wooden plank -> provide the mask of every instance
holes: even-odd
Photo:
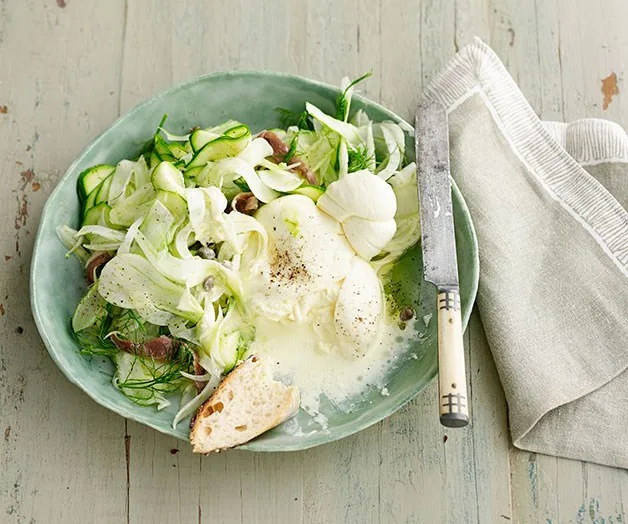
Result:
[[[279,453],[255,454],[243,451],[230,451],[201,458],[200,505],[203,522],[219,523],[246,522],[301,522],[304,499],[302,487],[303,470],[302,465],[303,453]]]
[[[564,96],[565,118],[571,120],[586,117],[601,117],[613,120],[626,127],[628,123],[628,100],[622,95],[628,64],[628,36],[623,29],[623,22],[628,16],[628,5],[620,0],[612,0],[599,4],[583,2],[575,10],[570,0],[560,0],[557,5],[562,14],[571,8],[572,16],[560,16],[560,52],[562,67],[562,80]],[[611,97],[607,108],[604,107],[604,95],[602,91],[602,80],[614,73],[617,77],[616,84],[620,93]]]
[[[378,101],[383,71],[381,40],[380,30],[385,7],[381,4],[366,3],[355,0],[344,2],[308,0],[306,17],[307,66],[304,71],[306,75],[338,86],[343,76],[356,78],[368,71],[373,71],[373,77],[359,86],[359,90],[364,94]]]
[[[421,1],[420,10],[421,14],[420,51],[421,76],[419,81],[409,83],[416,91],[415,95],[419,94],[422,90],[446,64],[456,52],[455,29],[455,13],[454,2],[441,2],[437,0]],[[411,104],[413,109],[416,104]]]
[[[383,423],[381,454],[382,462],[380,471],[381,481],[381,514],[388,517],[384,522],[478,522],[475,477],[473,470],[474,461],[471,428],[456,430],[447,430],[438,423],[436,398],[438,393],[434,382],[413,401]]]
[[[458,0],[455,2],[454,21],[454,45],[456,52],[460,49],[471,42],[476,36],[489,43],[491,34],[491,14],[494,8],[491,0]]]
[[[174,78],[178,81],[214,71],[232,69],[262,69],[307,74],[309,63],[306,47],[307,21],[307,9],[303,4],[286,0],[271,2],[244,2],[240,0],[223,4],[214,4],[210,10],[204,3],[189,2],[173,13],[174,23],[173,52],[177,59],[173,63]]]
[[[476,312],[465,337],[470,373],[470,388],[472,400],[472,426],[462,430],[447,430],[439,425],[435,407],[436,383],[429,386],[416,400],[382,423],[380,478],[381,522],[504,522],[511,518],[509,486],[508,447],[506,437],[507,430],[505,403],[478,317]],[[422,493],[418,499],[416,493]]]
[[[381,25],[380,32],[382,58],[380,62],[381,78],[381,88],[376,99],[382,104],[412,122],[413,109],[417,103],[421,87],[418,83],[422,81],[422,64],[420,59],[421,45],[421,4],[411,0],[400,0],[396,2],[385,2],[381,4]],[[390,50],[399,54],[405,55],[402,60],[398,61],[391,56]],[[401,17],[406,23],[398,24]]]
[[[582,480],[584,464],[580,461],[558,458],[556,472],[556,502],[557,506],[556,510],[555,523],[566,522],[578,522],[580,508],[584,505],[585,497],[584,488]],[[547,489],[542,484],[540,489]]]
[[[567,459],[553,457],[511,449],[511,463],[514,521],[524,523],[533,522],[556,523],[612,523],[623,522],[625,518],[622,485],[625,480],[626,471],[618,469]]]
[[[444,473],[445,489],[442,495],[445,502],[445,512],[443,516],[443,522],[481,522],[477,503],[478,491],[486,488],[478,483],[475,470],[476,461],[474,432],[477,421],[473,421],[474,407],[472,403],[471,408],[471,415],[472,421],[470,425],[460,430],[441,427],[441,433],[443,434],[442,445],[445,469]],[[468,330],[464,333],[465,355],[465,361],[467,365],[467,388],[469,395],[473,400],[474,392],[473,374],[469,373],[471,360],[470,331]],[[435,397],[428,396],[427,400],[430,406],[430,410],[423,417],[432,415]],[[482,441],[478,438],[478,448],[482,445]],[[479,410],[484,409],[481,404]],[[426,477],[427,482],[430,477]]]
[[[250,476],[252,471],[253,455],[246,452],[227,452],[210,456],[201,460],[201,473],[200,496],[199,504],[201,508],[201,522],[217,523],[242,522],[243,516],[244,496],[248,502],[256,506],[257,504],[254,499],[249,499],[251,493],[244,493],[242,481],[242,474],[246,472]]]
[[[128,518],[130,523],[156,522],[199,523],[200,499],[200,457],[193,455],[187,443],[179,441],[136,423],[129,421],[126,427],[129,465]],[[122,73],[120,88],[119,109],[121,114],[158,92],[171,86],[173,79],[173,48],[172,41],[174,6],[161,2],[127,2],[122,59],[120,65]],[[200,47],[190,51],[195,55],[201,54]]]
[[[126,2],[123,40],[123,54],[120,63],[121,76],[120,99],[120,114],[124,114],[130,109],[154,94],[171,86],[173,81],[172,72],[173,55],[172,36],[172,17],[175,9],[170,2],[160,2],[156,0],[144,0],[136,2]]]
[[[621,486],[623,476],[625,471],[596,464],[585,464],[583,473],[584,495],[584,504],[578,508],[578,516],[583,513],[593,522],[620,523],[625,521],[624,503]]]
[[[620,489],[622,500],[622,509],[624,512],[624,517],[623,521],[625,521],[627,516],[628,510],[628,470],[622,469],[616,471],[619,477]]]
[[[551,37],[553,31],[558,32],[558,21],[551,7],[542,2],[521,3],[511,0],[494,2],[491,12],[491,35],[490,44],[503,61],[509,71],[534,109],[540,114],[547,105],[552,108],[546,118],[562,118],[562,81],[560,69],[552,58],[559,56],[558,37]],[[557,496],[559,487],[557,481],[560,471],[556,458],[518,450],[512,447],[510,454],[510,466],[513,521],[522,523],[535,522],[555,522],[559,511]],[[562,495],[573,497],[571,492]],[[543,45],[539,42],[542,37]]]
[[[473,450],[475,489],[475,499],[471,495],[464,501],[469,504],[475,503],[478,522],[507,522],[511,520],[513,512],[511,505],[507,413],[503,392],[487,342],[477,309],[472,315],[468,329],[469,350],[467,354],[471,395]],[[491,20],[496,10],[491,0],[462,0],[455,2],[453,43],[455,51],[470,43],[476,35],[489,43],[492,36],[492,27]]]
[[[514,524],[543,523],[551,524],[557,522],[557,502],[556,498],[557,488],[556,482],[557,468],[557,458],[511,448],[510,457],[510,465],[513,519]]]
[[[242,488],[241,500],[242,506],[241,518],[243,522],[302,522],[304,517],[303,506],[305,502],[303,483],[304,472],[303,465],[304,456],[300,453],[254,454],[243,452],[236,452],[240,454],[247,454],[246,463],[251,466],[239,470]],[[220,479],[215,477],[215,484]]]
[[[305,17],[301,8],[293,2],[232,2],[228,4],[215,4],[211,10],[201,3],[189,3],[173,13],[173,55],[172,70],[175,81],[181,81],[211,71],[229,69],[267,69],[302,73],[305,54]],[[297,522],[301,521],[302,499],[301,454],[255,455],[245,452],[229,452],[201,458],[199,475],[198,518],[205,522],[231,522],[243,520],[253,522]],[[273,31],[272,27],[283,29]]]
[[[560,41],[560,16],[561,12],[557,3],[535,1],[535,30],[538,47],[540,98],[537,110],[542,120],[556,120],[565,121],[563,91],[562,64]],[[513,35],[513,48],[517,47],[517,52],[521,52],[519,48],[520,41]],[[533,38],[529,37],[524,39],[524,52],[528,52],[525,43]],[[519,32],[520,36],[528,34],[525,29]]]
[[[200,457],[192,453],[188,444],[162,434],[148,427],[129,421],[127,428],[127,438],[129,453],[129,484],[128,503],[130,523],[159,522],[199,523]]]
[[[471,316],[468,329],[469,335],[469,361],[468,368],[470,373],[471,393],[471,404],[473,412],[474,473],[475,477],[478,518],[479,522],[505,522],[512,518],[510,484],[509,450],[508,441],[509,433],[505,398],[487,341],[477,308]]]
[[[303,523],[334,522],[350,522],[371,523],[380,522],[380,502],[386,483],[380,476],[383,448],[386,444],[382,430],[378,424],[357,434],[337,442],[309,450],[305,453],[304,460],[303,496],[304,502]],[[385,442],[380,445],[380,439]]]
[[[561,91],[562,85],[559,34],[559,8],[554,2],[517,2],[513,0],[500,0],[494,2],[492,7],[490,44],[499,56],[534,110],[546,120],[563,120],[563,112]]]
[[[533,108],[538,112],[541,105],[540,100],[542,83],[540,77],[540,53],[539,44],[536,34],[536,7],[535,2],[517,2],[509,0],[505,1],[493,1],[490,44],[500,57]],[[517,32],[521,36],[517,40]]]
[[[561,82],[556,82],[557,74],[556,61],[551,59],[559,54],[558,42],[550,36],[557,20],[543,10],[551,9],[541,2],[520,3],[513,0],[493,2],[490,13],[491,27],[490,44],[502,60],[532,106],[539,113],[547,106],[551,107],[549,118],[561,118],[562,104]],[[557,522],[557,477],[559,469],[556,458],[518,450],[511,446],[510,460],[512,520],[516,523]],[[561,103],[556,103],[557,96]],[[541,47],[540,38],[544,41]]]
[[[379,469],[379,428],[376,426],[350,438],[302,453],[303,471],[302,484],[303,496],[302,521],[307,523],[326,522],[362,522],[367,523],[379,521],[379,478],[376,473]],[[304,55],[295,72],[337,85],[344,75],[355,77],[369,70],[374,71],[374,76],[359,87],[360,91],[377,99],[380,87],[380,45],[379,28],[380,6],[366,4],[355,0],[340,3],[327,0],[321,2],[309,0],[305,6],[305,20],[298,12],[293,12],[290,24],[304,30],[304,44],[301,48]]]
[[[0,107],[0,170],[4,187],[0,195],[0,310],[0,433],[0,518],[3,523],[42,522],[71,522],[78,518],[91,522],[120,522],[125,520],[126,470],[124,456],[124,421],[96,404],[67,381],[46,353],[31,316],[29,302],[28,277],[33,241],[43,204],[63,172],[81,149],[116,117],[123,1],[116,0],[103,4],[75,3],[62,9],[56,2],[29,1],[4,1],[0,6]],[[82,21],[97,19],[107,30],[108,38],[94,38]]]

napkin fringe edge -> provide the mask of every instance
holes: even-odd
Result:
[[[597,165],[603,163],[628,163],[628,136],[623,128],[614,122],[608,120],[593,118],[586,118],[567,123],[552,121],[543,121],[542,124],[548,132],[580,165],[585,166]]]
[[[602,185],[582,168],[552,136],[545,128],[498,57],[486,44],[476,37],[473,42],[465,47],[452,59],[447,67],[437,75],[427,87],[424,93],[425,98],[438,100],[449,109],[458,105],[477,92],[485,99],[492,114],[516,154],[532,174],[536,177],[552,198],[561,204],[591,235],[624,275],[628,277],[628,213]]]

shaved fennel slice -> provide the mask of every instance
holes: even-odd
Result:
[[[281,192],[287,192],[292,191],[303,184],[304,179],[295,173],[283,168],[280,166],[266,160],[262,160],[260,164],[267,169],[256,171],[263,183],[271,189]]]
[[[267,140],[260,138],[256,138],[250,142],[242,152],[238,154],[237,158],[247,163],[249,166],[254,167],[258,166],[266,158],[273,155],[273,149]]]
[[[82,247],[83,239],[76,239],[76,235],[77,231],[66,225],[56,227],[57,235],[65,247],[69,250],[66,254],[66,258],[70,257],[72,253],[83,263],[87,262],[90,256],[90,254]]]
[[[186,288],[169,280],[160,273],[155,268],[146,258],[135,254],[123,254],[115,257],[105,265],[98,282],[99,292],[108,302],[119,307],[136,310],[143,319],[157,325],[168,325],[174,321],[174,314],[195,322],[201,318],[203,310]],[[168,315],[160,314],[160,312],[170,313]]]
[[[183,403],[183,396],[182,399],[182,404],[179,410],[175,415],[172,425],[173,429],[184,419],[188,416],[196,412],[199,407],[209,398],[217,388],[220,382],[220,374],[216,375],[210,375],[211,378],[209,379],[201,392],[193,398],[185,403]]]
[[[387,158],[383,166],[381,166],[377,172],[377,175],[384,180],[388,180],[395,172],[399,168],[401,161],[401,150],[390,127],[380,124],[380,128],[387,152]]]
[[[306,105],[306,109],[308,112],[314,119],[346,139],[348,143],[348,146],[355,147],[361,143],[360,137],[355,126],[346,122],[338,120],[326,114],[317,107],[308,102]]]

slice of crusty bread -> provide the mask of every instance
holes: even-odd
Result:
[[[300,396],[297,387],[289,387],[273,379],[261,358],[253,355],[241,363],[224,379],[211,397],[200,407],[191,424],[190,439],[194,452],[205,453],[226,449],[246,442],[283,422],[295,414],[299,410]]]

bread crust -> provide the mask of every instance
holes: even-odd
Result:
[[[254,373],[258,366],[264,366],[260,356],[252,355],[238,365],[220,384],[211,397],[200,406],[190,423],[190,441],[193,447],[193,451],[199,453],[207,453],[230,448],[246,442],[283,422],[294,415],[299,409],[300,399],[298,389],[294,387],[289,387],[275,381],[269,376],[264,378],[264,383],[256,384],[269,388],[279,388],[279,394],[283,397],[277,405],[264,418],[263,422],[251,420],[250,424],[244,424],[233,428],[230,435],[229,442],[224,445],[216,444],[209,444],[210,435],[213,430],[213,426],[217,427],[226,420],[226,416],[221,419],[220,415],[228,402],[232,400],[234,392],[238,389],[238,381],[242,380],[245,375]],[[218,412],[211,422],[208,418]],[[241,436],[236,433],[239,431],[246,432]]]

